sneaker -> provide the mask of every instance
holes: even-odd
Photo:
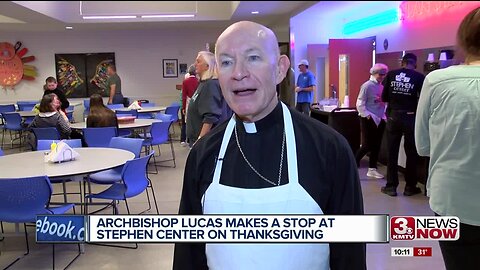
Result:
[[[384,178],[384,176],[378,172],[376,168],[369,168],[367,173],[366,176],[368,177],[380,179]]]
[[[186,147],[188,144],[185,142],[183,141],[180,143],[182,147]]]
[[[392,187],[386,187],[386,186],[381,188],[381,192],[390,196],[397,196],[396,188]]]
[[[403,194],[405,196],[412,196],[423,192],[421,190],[419,187],[412,188],[408,188],[406,187]]]

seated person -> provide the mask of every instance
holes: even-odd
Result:
[[[62,104],[56,94],[51,93],[44,96],[43,97],[40,103],[39,112],[28,127],[28,129],[35,128],[56,127],[60,135],[60,139],[69,139],[71,134],[71,130],[67,116],[60,110]]]
[[[104,105],[102,96],[98,94],[93,94],[90,98],[90,111],[87,120],[86,127],[90,128],[91,127],[117,127],[118,129],[118,124],[117,117],[114,111],[110,110],[109,108]]]

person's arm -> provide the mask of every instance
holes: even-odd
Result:
[[[370,113],[367,109],[366,107],[367,97],[368,84],[366,83],[362,84],[357,100],[356,105],[356,107],[358,112],[361,117],[370,117]]]
[[[222,114],[222,97],[221,90],[218,85],[214,80],[210,80],[202,91],[201,95],[197,96],[197,102],[198,106],[198,110],[203,119],[202,120],[202,128],[200,132],[199,137],[206,135],[210,130],[214,124],[218,123],[219,120]]]
[[[202,215],[202,209],[200,193],[198,189],[198,178],[201,174],[198,169],[197,149],[194,147],[188,156],[185,168],[182,193],[180,202],[179,215]],[[174,249],[173,266],[173,270],[206,270],[208,269],[205,251],[205,243],[176,243]]]
[[[389,89],[390,83],[389,74],[388,72],[383,81],[382,80],[383,89],[382,93],[381,98],[383,102],[389,102],[390,100]]]
[[[57,128],[62,136],[63,137],[69,137],[71,133],[71,129],[69,124],[59,113],[58,115],[57,124]]]
[[[422,89],[420,95],[420,97],[416,113],[415,126],[414,132],[415,136],[415,142],[417,151],[420,156],[430,156],[430,148],[429,125],[430,112],[431,100],[431,87],[427,80],[424,81]]]
[[[344,137],[338,137],[337,144],[327,153],[331,156],[329,168],[332,170],[328,173],[332,192],[327,204],[324,215],[364,215],[363,200],[361,186],[358,174],[358,169],[352,152],[348,143]],[[330,270],[366,270],[366,243],[330,243]]]
[[[110,87],[110,92],[109,97],[108,104],[112,104],[113,102],[113,98],[115,94],[116,86],[116,84],[112,84],[108,87]]]

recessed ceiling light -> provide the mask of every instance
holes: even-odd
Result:
[[[83,19],[133,19],[137,18],[137,16],[129,15],[123,15],[121,16],[83,16]]]
[[[73,28],[72,26],[66,26],[65,29],[70,30],[74,29]]]
[[[251,14],[259,14],[259,11],[252,11]]]
[[[169,15],[165,14],[163,15],[142,15],[141,18],[184,18],[195,17],[195,15],[193,14],[173,14]]]

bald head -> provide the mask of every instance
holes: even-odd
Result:
[[[253,22],[243,21],[229,26],[217,39],[215,51],[218,71],[218,77],[223,95],[232,110],[244,121],[256,121],[264,117],[273,110],[278,103],[276,95],[276,85],[280,83],[284,78],[290,64],[288,57],[284,55],[280,55],[277,39],[273,31],[264,26]]]
[[[227,38],[227,40],[233,36],[238,35],[248,37],[249,40],[256,39],[261,42],[275,53],[275,56],[280,56],[280,51],[278,45],[278,40],[276,36],[272,30],[260,24],[254,22],[248,21],[241,21],[231,25],[223,31],[221,35],[217,39],[215,50],[217,53],[217,47],[223,43]],[[218,54],[215,55],[218,57]]]

